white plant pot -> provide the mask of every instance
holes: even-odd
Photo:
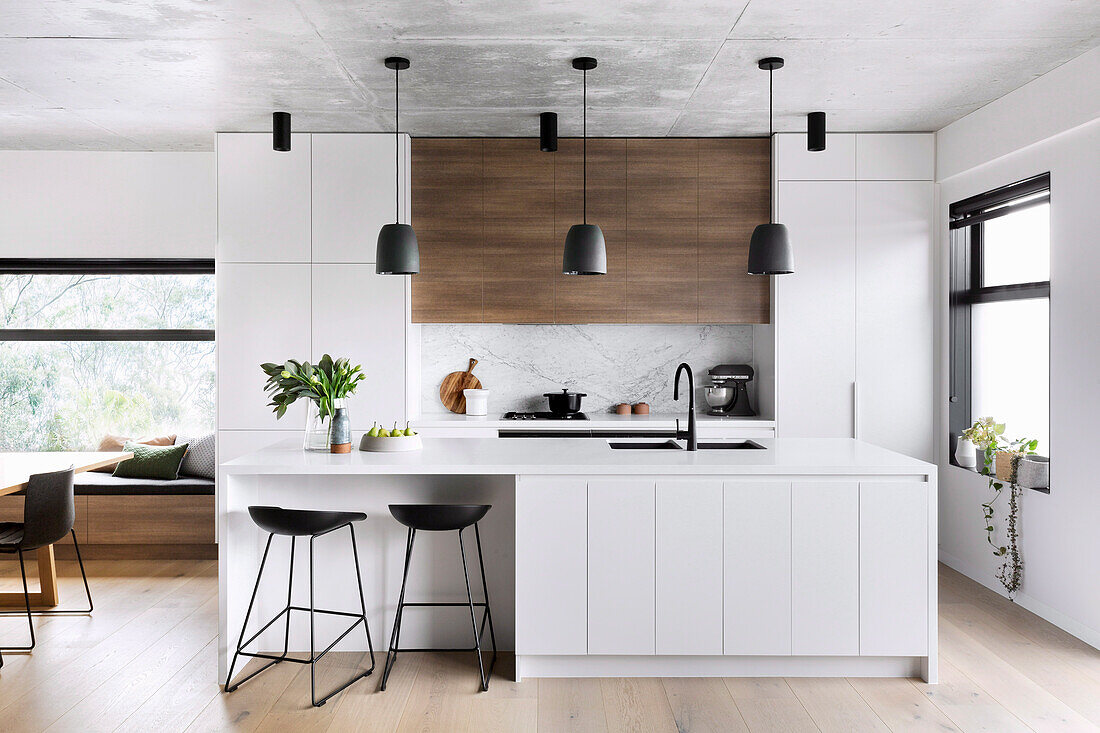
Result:
[[[976,449],[973,443],[967,439],[960,437],[957,442],[955,453],[955,459],[957,464],[963,467],[972,469],[977,466],[977,460]]]

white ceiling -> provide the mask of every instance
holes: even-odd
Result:
[[[831,130],[935,130],[1100,44],[1100,3],[1096,0],[377,0],[0,0],[0,149],[212,149],[214,130],[269,130],[272,109],[291,111],[296,130],[373,131],[393,129],[393,74],[380,63],[386,55],[408,55],[413,67],[402,75],[402,127],[416,136],[537,135],[537,113],[557,110],[563,136],[580,133],[580,74],[568,65],[574,55],[596,55],[601,66],[589,74],[590,133],[599,136],[755,136],[767,131],[767,75],[754,64],[761,56],[783,55],[788,66],[775,73],[776,130],[802,130],[806,111],[826,110]]]

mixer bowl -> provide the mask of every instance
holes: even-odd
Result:
[[[704,396],[708,406],[713,408],[726,406],[732,400],[734,392],[731,387],[705,386],[704,389]]]

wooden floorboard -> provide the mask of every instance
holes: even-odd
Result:
[[[0,675],[0,731],[18,733],[37,731],[321,731],[485,733],[527,731],[562,733],[608,733],[630,731],[790,733],[800,731],[991,732],[1100,731],[1100,652],[1004,598],[945,567],[940,567],[940,684],[930,686],[916,679],[718,678],[684,679],[553,679],[512,681],[514,658],[503,653],[488,693],[480,692],[476,660],[472,653],[404,653],[395,664],[386,693],[378,690],[385,651],[377,652],[375,673],[351,686],[320,709],[309,705],[309,668],[280,663],[227,696],[216,681],[217,627],[216,564],[206,560],[97,560],[87,563],[96,607],[94,614],[35,619],[38,647],[30,654],[6,653]],[[370,663],[366,654],[327,655],[317,674],[321,693]],[[63,605],[80,603],[83,590],[75,563],[60,560],[58,569]],[[17,644],[26,634],[25,619],[0,618],[0,638]],[[0,563],[0,590],[19,589],[18,565]]]

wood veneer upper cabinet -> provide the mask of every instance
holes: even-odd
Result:
[[[560,270],[560,252],[553,242],[554,226],[553,190],[554,157],[543,153],[528,139],[492,139],[483,141],[483,264],[484,322],[554,323],[554,272]]]
[[[582,221],[583,166],[581,140],[560,140],[557,154],[541,154],[533,139],[416,139],[412,141],[412,210],[421,252],[421,273],[413,279],[413,322],[608,323],[742,323],[769,322],[769,281],[745,274],[748,244],[754,226],[770,219],[770,147],[767,139],[665,139],[589,139],[588,144],[588,221],[602,227],[607,248],[608,274],[592,277],[561,275],[562,250],[569,227]]]
[[[559,323],[627,323],[627,310],[626,147],[626,139],[597,139],[588,141],[588,169],[587,222],[599,225],[604,235],[607,259],[607,274],[603,276],[573,276],[561,274],[561,262],[565,239],[570,227],[583,222],[583,176],[582,141],[574,139],[559,140],[559,151],[553,155],[555,166],[553,243],[555,247],[555,320]]]
[[[696,323],[699,315],[698,270],[698,163],[699,139],[627,139],[627,249],[628,291],[627,320],[636,323]]]
[[[765,138],[701,139],[699,143],[699,240],[698,259],[699,323],[768,323],[770,319],[770,278],[747,274],[748,250],[752,232],[756,225],[770,222],[770,141]]]
[[[483,142],[479,139],[417,139],[412,141],[411,159],[412,189],[412,222],[418,238],[421,273],[412,278],[412,321],[417,322],[481,322],[483,318],[484,207],[483,178]]]

